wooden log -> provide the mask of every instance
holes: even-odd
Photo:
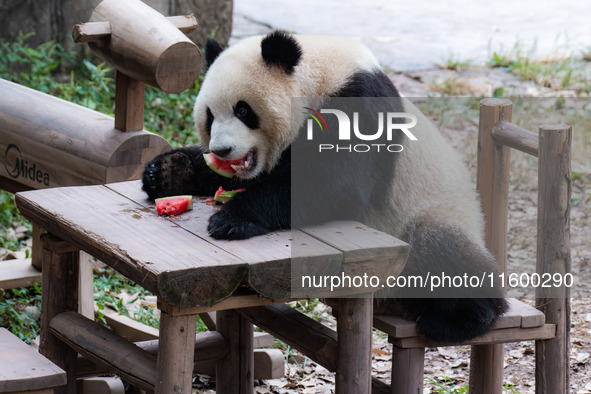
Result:
[[[88,359],[118,374],[136,386],[146,390],[153,390],[156,380],[156,360],[150,354],[124,339],[105,327],[74,312],[64,312],[53,318],[50,324],[51,333]]]
[[[40,353],[65,370],[67,377],[67,385],[55,390],[58,393],[76,394],[76,384],[74,371],[77,353],[56,337],[54,333],[50,331],[50,323],[54,317],[64,312],[78,310],[78,261],[79,251],[60,239],[50,234],[44,234],[41,239],[43,248],[42,262],[43,266],[42,287],[43,291],[42,304]]]
[[[123,133],[114,128],[113,118],[91,110],[17,84],[0,79],[0,126],[0,176],[23,185],[28,189],[38,189],[77,185],[100,184],[140,178],[146,161],[159,154],[171,149],[170,145],[161,137],[145,131]]]
[[[157,394],[187,393],[191,393],[192,387],[192,376],[194,359],[194,355],[196,323],[196,315],[180,316],[173,317],[162,311],[160,319],[160,336],[158,349],[157,370],[158,375],[155,392]]]
[[[337,319],[338,345],[338,366],[336,378],[335,393],[340,394],[370,393],[371,389],[372,329],[373,297],[368,296],[364,298],[345,298],[339,299],[339,313]]]
[[[75,42],[94,42],[110,38],[111,32],[111,24],[107,20],[102,22],[91,22],[76,24],[72,29],[72,36]],[[167,21],[171,23],[184,34],[188,34],[192,32],[197,28],[198,24],[195,17],[192,13],[191,15],[171,16],[166,18]]]
[[[122,131],[135,131],[143,129],[144,111],[144,105],[145,87],[144,83],[129,77],[121,72],[117,70],[116,77],[115,121],[115,128]]]
[[[537,228],[538,234],[536,272],[541,275],[545,274],[558,275],[563,279],[571,272],[570,237],[570,203],[572,183],[570,159],[571,155],[572,127],[564,125],[546,125],[540,127],[540,147],[538,165],[538,219]],[[552,289],[536,288],[536,303],[545,314],[547,323],[556,324],[556,334],[553,339],[536,341],[536,394],[565,393],[570,392],[569,375],[570,290],[563,285]]]
[[[0,393],[15,392],[19,392],[48,389],[66,384],[67,379],[64,371],[8,331],[4,328],[0,327]],[[47,392],[53,393],[53,389]]]
[[[177,93],[190,87],[199,75],[202,62],[202,54],[195,44],[190,40],[162,15],[147,5],[138,0],[121,1],[117,0],[103,0],[95,9],[90,18],[90,22],[100,22],[109,21],[111,29],[110,39],[89,43],[90,47],[97,56],[113,65],[116,69],[134,79],[149,84],[169,93]]]
[[[197,364],[206,361],[214,361],[226,356],[229,351],[229,347],[228,343],[220,333],[211,331],[196,334],[195,338],[194,359],[194,370],[196,373]],[[104,364],[97,364],[85,357],[79,356],[76,363],[76,376],[80,377],[102,375],[109,373],[111,370],[105,367]],[[135,346],[143,350],[155,358],[157,358],[159,342],[158,340],[149,340],[145,341],[135,342]]]
[[[226,339],[229,342],[230,350],[228,355],[217,362],[216,369],[216,392],[220,394],[240,393],[241,394],[253,393],[254,383],[253,329],[252,324],[236,311],[232,310],[220,311],[216,313],[216,323],[217,329]]]
[[[511,121],[512,111],[511,100],[490,98],[480,101],[480,117],[478,141],[477,172],[477,188],[480,194],[485,218],[485,245],[497,260],[499,267],[498,272],[506,272],[506,260],[507,250],[506,243],[508,208],[509,168],[509,157],[510,149],[495,141],[492,136],[491,131],[494,125],[501,121]],[[492,393],[500,393],[502,388],[503,352],[503,345],[485,345],[483,346],[473,346],[471,353],[470,388],[476,392],[487,394]]]
[[[531,131],[518,126],[508,121],[500,121],[492,127],[491,132],[493,139],[498,143],[532,155],[537,157],[538,155],[539,138],[537,134]]]

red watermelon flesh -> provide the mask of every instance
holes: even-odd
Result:
[[[244,159],[240,158],[233,160],[221,160],[211,153],[203,154],[204,159],[208,167],[218,174],[225,177],[230,178],[234,175],[236,171],[232,167],[232,165],[240,165]]]
[[[193,209],[193,203],[191,195],[184,195],[180,196],[173,196],[169,197],[159,198],[155,200],[158,215],[173,216],[177,215],[183,212]]]

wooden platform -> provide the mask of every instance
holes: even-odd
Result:
[[[53,393],[52,388],[64,385],[66,384],[66,373],[46,358],[12,334],[4,328],[0,328],[0,393],[26,392],[29,393]]]
[[[31,264],[31,258],[26,259],[19,259],[0,261],[0,288],[5,289],[10,289],[30,286],[34,283],[41,283],[41,272],[33,267]]]
[[[487,333],[474,339],[459,343],[439,343],[431,341],[418,333],[415,322],[398,317],[393,316],[375,315],[373,321],[374,327],[388,334],[390,342],[401,348],[434,347],[452,345],[471,345],[487,343],[505,343],[521,341],[527,339],[548,339],[554,337],[555,325],[551,324],[545,324],[545,317],[543,313],[535,308],[515,299],[508,299],[509,309],[506,313],[499,317],[494,329]]]

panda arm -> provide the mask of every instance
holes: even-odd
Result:
[[[220,186],[229,190],[244,187],[243,183],[239,179],[222,177],[214,172],[207,166],[203,157],[204,149],[199,146],[191,146],[178,149],[159,155],[146,164],[142,178],[143,184],[142,188],[148,195],[150,199],[174,195],[187,194],[203,196],[212,196]]]
[[[247,184],[244,192],[239,193],[229,202],[222,207],[220,211],[211,216],[208,228],[210,235],[217,239],[244,239],[282,229],[290,228],[291,210],[290,201],[291,197],[289,171],[289,162],[284,160],[282,165],[275,169],[269,174]]]

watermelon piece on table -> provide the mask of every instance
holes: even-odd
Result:
[[[216,192],[214,196],[213,200],[220,203],[225,204],[235,197],[239,192],[242,192],[246,190],[244,189],[239,189],[230,191],[226,191],[220,186],[218,190]]]
[[[193,201],[191,195],[181,195],[177,196],[174,196],[159,198],[155,200],[158,215],[175,216],[186,211],[193,209]]]
[[[219,175],[230,178],[237,172],[232,167],[232,165],[240,165],[243,159],[239,158],[234,160],[221,160],[211,153],[205,153],[203,155],[206,165],[211,169]]]

